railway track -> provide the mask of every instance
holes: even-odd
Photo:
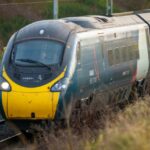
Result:
[[[7,146],[11,147],[9,146],[14,145],[18,143],[19,143],[20,139],[21,134],[22,135],[21,131],[20,133],[18,133],[8,137],[1,140],[0,141],[0,149],[3,149],[9,147]]]
[[[0,144],[8,141],[12,139],[20,136],[21,135],[22,135],[21,131],[20,133],[18,133],[14,135],[9,137],[2,140],[0,140]]]
[[[0,120],[0,125],[5,123],[5,120]]]
[[[23,143],[23,134],[19,131],[14,131],[11,129],[10,128],[5,120],[0,120],[0,149],[5,149],[10,147],[11,146],[15,145],[19,145],[19,143]]]

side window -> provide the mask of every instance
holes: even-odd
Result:
[[[134,31],[126,32],[126,35],[119,39],[112,40],[114,39],[107,41],[105,41],[105,50],[107,51],[108,55],[108,62],[110,66],[112,66],[118,64],[124,63],[129,61],[139,59],[139,48],[138,44],[139,38],[138,30]]]
[[[122,62],[124,62],[128,61],[128,50],[126,46],[120,48],[122,57]]]
[[[138,47],[139,39],[139,34],[138,30],[134,30],[136,31],[131,31],[127,33],[128,37],[127,35],[128,44],[128,48],[129,60],[132,60],[139,59],[139,45]]]
[[[139,50],[138,43],[133,43],[132,45],[128,46],[128,48],[129,60],[139,59]]]
[[[109,50],[108,53],[108,58],[109,64],[111,67],[114,63],[113,52],[113,50]]]
[[[121,51],[120,53],[121,49],[118,47],[117,46],[118,42],[117,44],[118,41],[108,41],[110,42],[105,42],[106,46],[106,50],[108,54],[108,62],[110,66],[112,66],[116,64],[119,64],[121,61]]]
[[[119,48],[117,48],[113,51],[115,51],[115,64],[119,64],[121,59],[120,58],[120,52]]]
[[[133,58],[133,53],[132,46],[128,46],[128,48],[129,60],[132,60]]]
[[[133,56],[134,59],[139,59],[139,49],[138,44],[135,43],[132,47],[133,53],[134,58]]]
[[[108,56],[107,55],[108,59],[108,63],[111,67],[112,66],[115,64],[114,49],[112,46],[113,44],[114,46],[114,41],[108,41],[104,43],[104,51],[106,51]]]

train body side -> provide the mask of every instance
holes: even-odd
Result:
[[[1,110],[6,118],[12,120],[38,120],[47,119],[53,120],[62,116],[66,104],[70,104],[73,96],[73,99],[81,100],[89,98],[92,93],[100,93],[114,90],[115,89],[125,87],[125,91],[129,94],[133,84],[136,82],[140,82],[146,79],[150,72],[150,62],[149,27],[145,22],[141,20],[136,16],[132,15],[132,17],[126,16],[130,22],[130,24],[123,24],[116,26],[113,24],[106,25],[102,24],[100,29],[83,29],[76,31],[76,27],[71,29],[67,22],[57,21],[51,22],[51,28],[48,21],[46,24],[45,29],[48,33],[42,37],[39,33],[43,33],[43,26],[46,22],[41,22],[40,27],[36,24],[32,24],[28,35],[25,28],[19,32],[20,34],[13,36],[9,43],[3,59],[1,72],[1,76],[7,80],[11,87],[11,91],[1,91]],[[40,40],[38,39],[56,41],[65,44],[65,50],[61,59],[62,65],[58,67],[57,66],[53,67],[55,71],[51,72],[42,68],[38,68],[37,73],[33,66],[28,69],[16,68],[12,71],[15,75],[19,73],[23,80],[30,80],[33,78],[33,74],[38,75],[34,84],[26,84],[31,81],[21,82],[14,78],[11,72],[11,67],[9,67],[9,59],[14,58],[11,54],[13,50],[13,43],[17,38],[18,40],[16,44],[27,40]],[[40,81],[42,76],[42,71],[48,73],[55,73],[52,78],[44,81],[45,82]],[[55,22],[61,28],[60,32],[57,31],[57,27],[55,27]],[[63,90],[58,90],[59,86],[63,87]],[[63,27],[66,29],[66,32],[62,31]],[[28,75],[24,76],[26,69]],[[58,35],[53,36],[56,31]],[[61,35],[61,39],[57,38]],[[34,34],[34,29],[36,30]]]
[[[79,95],[79,98],[86,98],[90,96],[90,94],[96,91],[103,92],[101,91],[109,90],[126,85],[131,87],[134,82],[143,80],[147,77],[149,69],[149,55],[148,49],[149,45],[148,38],[148,26],[144,23],[140,25],[134,25],[132,26],[100,30],[93,31],[85,33],[81,33],[77,34],[78,40],[77,59],[77,63],[74,80],[75,80],[74,86],[77,87],[75,92],[74,90],[74,95]]]

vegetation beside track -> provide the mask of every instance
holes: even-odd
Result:
[[[109,110],[111,109],[104,110],[102,115],[96,120],[92,120],[93,113],[87,115],[83,122],[79,126],[75,128],[70,126],[68,129],[59,129],[55,128],[49,132],[44,130],[38,134],[38,140],[33,145],[27,146],[30,149],[34,148],[36,149],[40,148],[52,150],[62,149],[63,150],[127,150],[125,149],[132,150],[150,150],[150,141],[149,143],[150,135],[150,97],[148,97],[144,99],[139,99],[135,102],[127,107],[123,110]],[[87,123],[90,119],[89,125]],[[86,122],[86,124],[83,123]]]
[[[150,141],[149,143],[150,135],[150,97],[146,97],[145,100],[139,98],[135,103],[128,106],[123,110],[117,109],[115,111],[105,107],[98,112],[102,113],[95,113],[95,111],[89,109],[88,112],[83,112],[83,116],[79,119],[72,122],[73,126],[69,124],[67,129],[54,128],[50,130],[51,132],[47,130],[42,130],[37,136],[37,142],[30,146],[26,146],[30,149],[37,148],[42,148],[46,147],[49,149],[69,149],[69,150],[73,149],[81,150],[79,149],[92,150],[90,149],[97,150],[103,149],[108,150],[142,150],[140,149],[149,150],[150,148]],[[4,46],[7,42],[11,34],[23,26],[31,22],[36,20],[52,18],[52,4],[41,4],[43,5],[19,7],[21,9],[16,9],[12,7],[6,7],[0,10],[0,42]],[[105,0],[80,0],[76,2],[61,3],[60,6],[60,12],[59,10],[60,17],[75,16],[85,15],[92,14],[105,14]],[[149,0],[130,0],[126,1],[118,0],[114,0],[115,4],[115,11],[122,11],[137,10],[146,8],[150,8],[150,4]],[[6,2],[6,0],[1,0],[1,2]],[[27,9],[28,13],[25,12]]]
[[[92,144],[91,148],[99,149],[112,150],[127,150],[125,149],[132,150],[148,150],[150,149],[150,145],[149,141],[150,137],[150,99],[148,96],[146,101],[140,100],[142,99],[139,100],[134,104],[126,108],[123,112],[119,113],[114,121],[115,122],[109,122],[107,126],[102,132],[99,136],[97,140],[94,144],[95,145]]]
[[[44,3],[47,0],[43,0],[43,2],[43,4],[20,5],[16,5],[0,6],[0,48],[1,48],[6,45],[7,42],[10,37],[15,31],[19,29],[23,26],[31,22],[38,20],[44,19],[48,19],[52,18],[52,3]],[[93,15],[102,15],[106,14],[106,0],[67,0],[67,2],[61,2],[61,0],[59,2],[59,16],[60,18],[65,17],[72,16]],[[114,12],[129,11],[134,10],[138,10],[146,8],[150,8],[150,4],[149,0],[142,0],[144,1],[138,0],[130,0],[126,1],[118,0],[114,0]],[[19,1],[21,0],[12,0],[14,1],[6,0],[1,0],[0,4],[1,3],[21,2]],[[26,0],[22,0],[22,2],[27,2]]]
[[[1,47],[6,44],[8,40],[12,34],[23,26],[31,22],[43,19],[51,19],[53,16],[53,7],[52,3],[45,3],[41,4],[28,5],[10,6],[6,6],[0,7],[0,42],[2,46]],[[105,14],[105,4],[98,6],[93,3],[85,3],[84,1],[76,0],[77,1],[63,2],[59,1],[59,17],[61,18],[71,16],[78,16],[95,14],[99,15],[100,14]],[[2,0],[3,3],[6,3],[5,0]]]

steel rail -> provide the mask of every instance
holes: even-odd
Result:
[[[3,124],[7,121],[4,120],[0,120],[0,124]]]
[[[8,141],[21,135],[22,135],[22,133],[18,133],[14,135],[9,137],[2,140],[0,140],[0,143],[3,143]]]

